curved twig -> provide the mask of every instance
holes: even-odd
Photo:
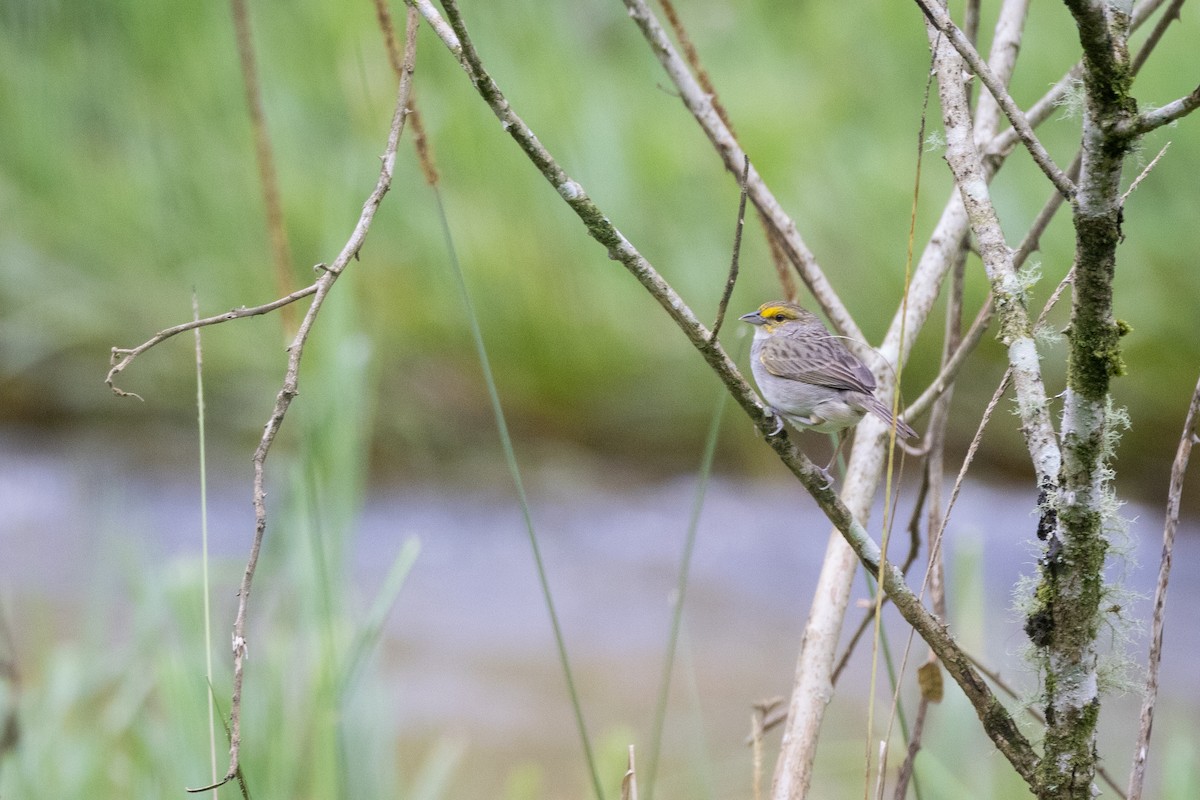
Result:
[[[291,402],[298,395],[298,373],[304,347],[323,302],[335,281],[361,248],[377,210],[391,184],[397,146],[408,114],[407,103],[411,89],[416,40],[417,15],[410,11],[407,26],[404,64],[380,175],[374,189],[364,204],[358,223],[341,252],[316,283],[315,295],[288,351],[288,365],[282,387],[253,458],[254,470],[253,502],[255,510],[255,536],[238,595],[239,601],[232,639],[234,662],[233,685],[230,713],[230,766],[224,778],[214,785],[187,790],[191,792],[207,791],[231,780],[238,773],[241,735],[241,705],[245,660],[247,656],[246,623],[249,597],[267,522],[265,499],[265,462]]]
[[[253,307],[242,307],[211,317],[193,320],[162,330],[146,341],[136,347],[127,349],[115,347],[111,348],[110,369],[105,379],[105,383],[117,396],[130,397],[142,400],[141,395],[123,390],[114,384],[116,377],[130,365],[138,356],[169,338],[186,331],[243,318],[265,314],[288,305],[298,300],[316,293],[320,285],[320,281],[269,303]]]

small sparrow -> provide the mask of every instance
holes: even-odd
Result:
[[[857,424],[868,411],[895,427],[898,436],[905,439],[915,437],[917,432],[902,420],[894,419],[890,411],[874,394],[876,382],[869,368],[846,347],[841,338],[832,334],[814,314],[795,304],[782,301],[765,302],[757,311],[739,317],[756,327],[751,352],[752,372],[764,399],[781,418],[775,433],[782,429],[784,418],[797,428],[834,434]],[[840,443],[830,466],[840,450]]]

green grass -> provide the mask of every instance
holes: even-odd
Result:
[[[274,297],[260,195],[227,7],[108,3],[102,12],[78,0],[49,4],[14,0],[0,10],[0,260],[7,278],[0,287],[0,405],[16,418],[84,422],[153,413],[177,422],[190,416],[191,376],[177,344],[144,358],[128,375],[129,389],[154,388],[147,408],[113,402],[100,385],[107,348],[131,345],[190,315],[184,292],[196,287],[206,314]],[[709,373],[634,282],[610,263],[502,133],[437,41],[422,31],[416,89],[443,177],[442,189],[477,296],[481,325],[496,334],[492,354],[514,428],[673,472],[703,442]],[[917,115],[928,64],[924,38],[911,9],[895,6],[848,15],[806,5],[731,10],[716,4],[687,9],[686,20],[759,170],[766,175],[869,334],[879,336],[901,285]],[[486,59],[534,130],[703,317],[712,316],[724,280],[737,190],[677,101],[619,6],[600,0],[548,5],[524,0],[465,9]],[[311,281],[310,265],[328,260],[344,240],[374,179],[389,117],[393,82],[368,3],[346,7],[308,0],[280,15],[272,4],[250,4],[297,285]],[[445,272],[436,212],[405,142],[392,193],[347,283],[358,297],[363,333],[390,357],[376,387],[396,408],[372,421],[382,458],[416,472],[462,452],[489,422],[487,393],[474,381],[474,349]],[[1188,121],[1145,142],[1146,161],[1168,137],[1175,140],[1166,160],[1130,200],[1118,280],[1119,313],[1136,331],[1124,340],[1132,376],[1115,390],[1136,419],[1125,456],[1163,444],[1161,430],[1173,429],[1200,343],[1178,315],[1159,313],[1175,297],[1200,295],[1200,278],[1179,259],[1197,248],[1185,203],[1200,148]],[[214,433],[256,435],[263,397],[276,385],[278,322],[256,319],[208,336]],[[1062,8],[1036,8],[1015,94],[1026,103],[1066,66],[1060,40],[1072,27]],[[1137,79],[1146,102],[1164,102],[1191,88],[1177,85],[1197,21],[1186,19],[1164,41],[1162,62]],[[1019,156],[995,188],[1014,238],[1045,197],[1044,180]],[[750,225],[734,312],[777,292],[756,226]],[[940,159],[928,158],[917,238],[927,233],[947,186]],[[1070,262],[1070,244],[1060,223],[1044,238],[1044,293]],[[823,70],[831,52],[871,30],[883,31],[854,69]],[[1038,132],[1063,161],[1076,121],[1057,118]],[[906,381],[913,389],[932,373],[938,347],[920,343]],[[722,439],[742,463],[752,462],[753,442],[730,431]],[[974,263],[968,280],[969,308],[979,303],[985,281]],[[984,347],[983,370],[1000,364],[1001,351]],[[457,418],[453,429],[430,423],[448,410]]]

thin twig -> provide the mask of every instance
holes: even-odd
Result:
[[[21,676],[17,661],[16,646],[4,607],[0,603],[0,644],[2,644],[0,659],[0,680],[8,684],[5,693],[9,701],[6,708],[0,710],[0,759],[18,746],[21,736],[21,729],[18,714],[19,699],[21,692]]]
[[[1144,65],[1150,54],[1157,45],[1171,23],[1180,19],[1180,8],[1185,0],[1172,0],[1171,4],[1158,21],[1136,55],[1131,66],[1131,71],[1135,76]]]
[[[904,421],[911,422],[921,416],[945,392],[951,387],[963,365],[982,339],[993,318],[993,302],[990,294],[978,312],[968,332],[957,349],[941,368],[940,372],[919,397],[910,404],[903,415]]]
[[[953,389],[953,384],[935,401],[926,435],[928,450],[922,484],[928,487],[928,501],[925,505],[926,524],[924,529],[930,541],[930,563],[921,590],[922,596],[928,588],[934,615],[942,619],[947,618],[944,582],[944,561],[941,550],[932,548],[932,532],[943,526],[942,490],[946,443]],[[962,347],[963,293],[968,244],[964,239],[954,266],[947,306],[941,359],[944,366]],[[916,757],[922,747],[924,727],[932,697],[922,681],[922,691],[908,748],[898,772],[894,793],[895,800],[904,800],[910,780],[919,798],[920,791],[913,771]],[[921,669],[940,677],[940,666],[935,654],[930,650],[926,663]],[[907,663],[913,640],[910,630],[902,660]],[[918,542],[919,523],[914,509],[914,551]]]
[[[241,706],[245,659],[247,654],[246,622],[250,592],[267,523],[265,499],[265,462],[291,402],[298,395],[298,373],[305,345],[324,300],[337,278],[362,247],[376,212],[391,184],[397,147],[408,113],[407,105],[411,88],[416,45],[417,15],[410,10],[407,21],[404,65],[379,178],[373,191],[364,204],[358,223],[338,256],[317,281],[315,295],[288,351],[288,365],[282,387],[253,458],[254,470],[253,500],[255,511],[255,536],[239,592],[239,604],[233,630],[234,675],[230,714],[230,767],[220,785],[231,780],[239,771]],[[193,792],[208,791],[213,786],[187,790]]]
[[[746,155],[741,180],[741,191],[729,275],[719,303],[717,315],[711,334],[711,339],[716,340],[725,317],[729,301],[735,286],[738,275],[740,249],[744,223],[745,210],[747,197],[746,180],[750,165],[748,156]]]
[[[1075,64],[1025,112],[1025,118],[1031,126],[1036,127],[1047,120],[1061,104],[1064,98],[1080,81],[1082,73],[1082,64]],[[998,156],[1008,156],[1021,141],[1018,130],[1010,127],[998,133],[986,146],[981,146],[981,150],[989,155],[989,164]]]
[[[577,214],[592,237],[604,246],[650,293],[684,333],[764,435],[764,439],[808,491],[862,563],[873,572],[878,572],[881,555],[879,547],[830,486],[819,469],[796,448],[785,433],[774,433],[774,421],[718,342],[711,342],[708,331],[674,289],[665,281],[589,197],[583,187],[568,175],[519,116],[484,67],[468,36],[455,2],[444,2],[450,25],[426,1],[407,0],[430,18],[430,25],[466,71],[471,83],[501,122],[502,128],[513,138],[546,179]],[[898,567],[889,563],[884,571],[883,587],[905,620],[931,645],[973,706],[989,736],[1022,777],[1032,785],[1037,756],[1008,713],[966,661],[948,631],[928,613],[908,587]]]
[[[763,761],[762,743],[766,732],[786,718],[787,707],[781,695],[754,703],[751,725],[751,733],[745,738],[745,743],[752,747],[753,771],[753,797],[757,800],[761,797],[761,777]]]
[[[708,96],[715,112],[734,138],[738,137],[734,125],[707,71],[700,60],[698,52],[671,0],[660,0],[664,15],[680,46],[686,59],[700,86]],[[777,273],[785,299],[794,302],[797,298],[792,265],[785,250],[778,241],[778,236],[765,215],[756,209],[756,216],[762,227],[772,261]],[[744,192],[746,183],[744,176],[740,182]]]
[[[276,289],[281,294],[287,291],[292,282],[290,274],[291,260],[284,222],[277,175],[266,120],[258,75],[246,0],[230,0],[247,106],[250,117],[272,256]],[[295,326],[295,317],[290,308],[284,308],[281,312],[286,337],[293,334]]]
[[[659,0],[665,16],[681,47],[688,64],[692,69],[701,88],[710,96],[714,110],[727,127],[733,132],[732,122],[716,91],[715,86],[699,58],[698,53],[680,18],[677,13],[671,0]]]
[[[1036,163],[1060,192],[1067,198],[1073,197],[1075,190],[1074,184],[1055,164],[1044,147],[1037,138],[1024,114],[1012,99],[1001,82],[947,14],[943,8],[926,0],[915,0],[931,24],[941,32],[980,78],[996,100]]]
[[[141,354],[177,334],[202,327],[248,317],[265,314],[288,305],[298,300],[316,293],[321,285],[319,280],[313,284],[269,303],[253,307],[242,307],[214,316],[202,319],[197,319],[162,330],[143,343],[131,349],[112,347],[110,360],[111,368],[105,379],[105,384],[118,396],[135,398],[142,401],[141,395],[126,391],[114,385],[115,378],[122,372]],[[324,265],[317,265],[323,269]]]
[[[403,69],[401,49],[397,41],[390,11],[387,0],[373,0],[379,27],[384,36],[385,49],[391,68],[398,78],[402,75]]]
[[[627,769],[622,778],[621,785],[621,800],[638,800],[638,789],[636,768],[635,761],[635,746],[631,744],[628,747]]]
[[[1154,158],[1131,183],[1124,193],[1121,195],[1120,202],[1123,205],[1129,197],[1149,174],[1171,145],[1169,140]]]
[[[963,26],[964,35],[973,46],[977,46],[978,40],[978,35],[981,17],[980,12],[981,0],[968,0],[964,9]]]
[[[1142,791],[1158,689],[1158,676],[1161,661],[1166,597],[1179,518],[1183,485],[1193,444],[1197,441],[1196,432],[1197,418],[1200,413],[1200,381],[1199,380],[1190,402],[1171,472],[1159,575],[1156,586],[1152,620],[1152,635],[1148,658],[1147,682],[1140,717],[1139,732],[1135,748],[1127,795],[1132,800],[1140,800]]]
[[[438,184],[438,173],[432,157],[432,149],[425,130],[414,92],[410,94],[408,124],[420,167],[428,185],[436,191]],[[399,80],[402,73],[402,56],[395,35],[387,0],[374,0],[377,17],[384,39],[390,63]]]
[[[907,796],[908,785],[913,778],[913,770],[916,756],[920,749],[922,744],[924,728],[930,702],[923,694],[919,700],[912,731],[909,741],[906,755],[899,768],[893,793],[895,800],[904,800]],[[931,662],[936,665],[936,661]]]

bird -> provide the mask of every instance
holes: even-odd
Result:
[[[752,374],[771,411],[780,419],[773,435],[782,431],[785,419],[797,429],[839,434],[839,443],[830,462],[831,467],[841,449],[840,432],[856,424],[870,411],[896,430],[897,435],[905,439],[917,437],[916,431],[904,421],[894,418],[890,410],[875,396],[876,380],[869,368],[845,346],[841,338],[830,332],[816,315],[797,304],[785,301],[770,301],[738,319],[755,326],[751,355]]]

